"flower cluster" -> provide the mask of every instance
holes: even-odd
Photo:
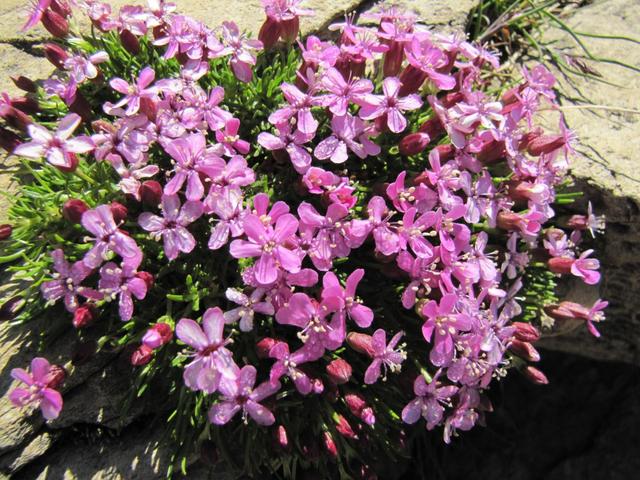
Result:
[[[45,158],[49,166],[82,178],[79,163],[110,166],[112,193],[98,202],[72,197],[62,207],[63,222],[76,230],[78,248],[52,250],[53,271],[40,288],[48,304],[62,299],[78,329],[114,313],[130,327],[131,364],[139,366],[170,357],[181,369],[184,387],[205,399],[210,423],[221,427],[237,417],[285,432],[286,397],[323,398],[332,405],[342,398],[345,413],[335,413],[331,430],[322,420],[324,444],[329,453],[336,452],[335,432],[353,443],[369,438],[374,425],[394,408],[383,404],[387,382],[404,395],[392,416],[412,425],[424,417],[428,431],[441,426],[445,441],[477,424],[491,407],[486,390],[513,367],[544,384],[544,374],[528,363],[541,359],[534,345],[541,333],[524,318],[531,271],[574,276],[592,286],[599,282],[599,263],[582,244],[584,231],[601,232],[604,222],[593,214],[573,216],[565,225],[553,224],[576,139],[560,117],[558,134],[548,134],[535,124],[539,109],[555,109],[554,76],[543,66],[523,70],[524,81],[498,98],[488,93],[486,78],[500,66],[496,54],[457,35],[438,34],[421,27],[415,15],[385,5],[372,17],[376,27],[359,26],[350,18],[331,27],[340,34],[337,44],[309,35],[296,57],[296,74],[278,85],[279,106],[256,120],[225,99],[229,91],[252,90],[266,70],[260,62],[280,40],[290,44],[299,34],[299,16],[309,14],[296,0],[265,0],[266,21],[257,40],[249,40],[229,21],[214,29],[176,12],[173,4],[152,0],[148,8],[125,6],[114,16],[108,4],[87,0],[79,5],[96,28],[134,54],[152,51],[157,60],[132,71],[117,70],[109,52],[50,49],[48,57],[59,69],[44,85],[45,96],[58,98],[69,107],[54,133],[35,122],[7,96],[0,108],[0,116],[23,126],[31,141],[15,140],[14,154],[31,159]],[[11,395],[17,405],[39,401],[46,418],[55,418],[63,403],[40,363],[16,376],[30,387]],[[570,302],[535,298],[533,309],[557,319],[581,319],[597,337],[595,323],[604,320],[602,300],[591,308]],[[39,2],[26,27],[41,21],[65,38],[63,20],[69,16],[63,0]],[[151,302],[189,301],[189,307],[152,318],[141,305]],[[110,99],[94,104],[81,96],[84,82],[103,82]],[[181,273],[181,264],[188,269],[176,296],[170,277]],[[217,272],[202,272],[205,258],[215,258]],[[85,120],[86,134],[71,137]],[[216,76],[219,69],[229,69],[233,76]],[[178,65],[171,75],[166,73],[165,65]],[[200,298],[215,299],[200,308]],[[227,78],[218,85],[211,78]]]

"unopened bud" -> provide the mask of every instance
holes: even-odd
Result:
[[[39,107],[38,102],[34,99],[30,97],[19,97],[11,99],[11,103],[13,107],[27,114],[34,114],[39,111]]]
[[[69,30],[69,25],[66,19],[62,16],[55,12],[50,9],[46,9],[42,16],[42,24],[51,35],[57,38],[64,38],[68,36]]]
[[[535,156],[539,156],[543,154],[548,154],[564,146],[565,144],[565,138],[561,135],[540,135],[533,139],[528,143],[527,150],[530,155]]]
[[[1,225],[0,226],[0,241],[10,238],[13,230],[12,226],[8,224],[3,224]]]
[[[571,273],[571,266],[575,263],[575,259],[570,257],[553,257],[548,260],[547,265],[550,271],[554,273],[561,274],[567,274]]]
[[[367,405],[366,401],[362,395],[355,393],[350,393],[345,395],[345,402],[351,413],[369,425],[375,424],[375,415],[371,407]]]
[[[345,360],[340,358],[332,361],[327,365],[326,370],[329,377],[331,381],[338,385],[340,385],[348,382],[351,377],[352,373],[352,366]]]
[[[161,201],[163,191],[162,187],[158,181],[152,180],[148,180],[143,182],[140,188],[140,194],[142,202],[146,205],[150,206],[155,207],[159,205]]]
[[[346,438],[350,439],[354,439],[358,438],[352,427],[344,416],[338,413],[336,420],[335,418],[336,424],[336,429],[340,434]]]
[[[511,341],[509,347],[509,351],[510,351],[519,357],[531,362],[536,362],[540,361],[540,354],[531,343],[515,339]]]
[[[145,345],[142,345],[136,349],[132,354],[130,358],[130,363],[134,366],[141,366],[145,365],[149,363],[153,355],[153,349]]]
[[[524,376],[530,381],[535,384],[540,385],[546,385],[550,382],[544,373],[538,369],[532,366],[527,366],[523,371]]]
[[[282,425],[278,425],[278,426],[274,431],[274,438],[276,446],[286,451],[290,449],[290,445],[286,428]]]
[[[65,369],[61,366],[54,364],[50,366],[50,370],[45,379],[46,386],[47,388],[56,389],[62,384],[65,379],[67,375]]]
[[[63,48],[56,44],[49,43],[44,45],[44,56],[57,68],[63,70],[65,61],[69,58],[69,54]]]
[[[425,150],[429,144],[431,140],[430,136],[428,134],[420,132],[415,132],[407,135],[400,141],[399,146],[399,150],[402,155],[409,156],[418,154]]]
[[[323,434],[323,443],[325,448],[331,459],[334,459],[338,457],[338,452],[337,447],[330,433],[325,431]]]
[[[258,358],[264,359],[269,358],[269,353],[272,347],[278,343],[278,340],[274,339],[270,337],[266,337],[261,340],[257,342],[255,348]]]
[[[278,40],[280,36],[281,26],[280,22],[273,18],[267,17],[265,21],[262,25],[259,31],[258,40],[261,41],[265,50],[268,50],[272,48]]]
[[[419,128],[419,132],[424,133],[428,135],[430,139],[434,139],[439,137],[446,132],[438,117],[433,117],[423,123]]]
[[[65,18],[69,17],[72,13],[71,7],[66,0],[52,0],[50,6],[51,10],[52,10],[59,15]]]
[[[131,31],[127,30],[122,30],[120,33],[120,38],[121,42],[124,47],[130,54],[135,55],[140,54],[140,44],[138,39]]]
[[[355,350],[360,353],[366,354],[372,358],[376,355],[372,344],[372,336],[356,332],[352,332],[347,335],[347,343]]]
[[[74,224],[80,224],[83,213],[89,210],[89,206],[83,201],[79,199],[71,199],[64,203],[62,210],[62,214],[65,219],[70,222]]]
[[[281,22],[280,32],[280,36],[285,43],[293,43],[296,39],[298,35],[300,28],[299,18],[300,17],[296,16],[289,20],[285,20]]]
[[[515,338],[521,341],[533,343],[540,339],[540,333],[534,326],[529,323],[521,322],[513,322],[512,326],[515,328]]]
[[[113,200],[110,205],[111,212],[116,223],[119,224],[125,221],[128,215],[128,209],[122,204]]]
[[[409,64],[402,72],[399,79],[402,85],[398,95],[402,97],[418,92],[420,88],[428,76],[425,72]]]
[[[5,112],[1,116],[6,120],[7,124],[15,128],[16,129],[26,133],[28,131],[27,127],[33,123],[32,119],[25,113],[18,109],[11,106],[7,108]]]
[[[157,323],[147,330],[141,340],[142,344],[147,346],[152,349],[156,349],[163,345],[167,344],[173,337],[173,332],[170,326],[166,323]]]
[[[401,69],[404,58],[404,42],[391,41],[388,51],[384,55],[384,59],[383,72],[385,77],[397,76]]]
[[[86,304],[77,308],[74,313],[73,319],[73,323],[74,327],[78,329],[86,327],[94,321],[96,317],[96,310],[94,306],[90,304]]]

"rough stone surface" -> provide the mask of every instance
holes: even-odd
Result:
[[[640,84],[640,73],[616,65],[588,62],[602,74],[604,80],[621,85],[617,87],[590,80],[562,81],[564,112],[569,126],[577,131],[581,141],[583,156],[574,162],[572,172],[580,189],[585,191],[585,197],[591,200],[597,213],[607,215],[607,233],[596,242],[597,254],[602,263],[603,280],[600,286],[599,296],[611,302],[607,311],[608,321],[601,325],[602,338],[596,341],[581,328],[571,335],[555,337],[544,342],[549,347],[608,360],[619,360],[640,364],[640,229]],[[640,9],[636,0],[605,0],[577,10],[566,23],[577,31],[620,36],[637,37],[640,18]],[[640,68],[640,44],[583,37],[584,42],[595,57],[617,59]],[[557,42],[554,47],[564,53],[581,54],[580,50],[567,33],[552,28],[545,36],[545,40]],[[583,108],[585,104],[601,105],[614,110]],[[599,293],[591,291],[585,295],[593,301]],[[577,204],[586,212],[585,202]]]
[[[478,0],[460,0],[456,1],[448,0],[397,0],[395,4],[408,10],[413,11],[418,14],[421,23],[430,26],[441,28],[462,28],[471,10],[478,2]],[[365,11],[372,11],[382,2],[373,2],[375,3]]]

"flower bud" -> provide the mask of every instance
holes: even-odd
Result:
[[[51,364],[49,372],[45,378],[47,388],[56,389],[62,384],[65,379],[67,375],[66,370],[61,366],[55,364]]]
[[[16,108],[12,107],[8,107],[4,113],[2,114],[2,118],[6,119],[7,124],[11,126],[20,131],[27,133],[27,127],[33,123],[32,119],[26,114],[20,110]]]
[[[478,161],[485,165],[489,165],[494,164],[505,157],[506,153],[504,142],[494,140],[490,140],[483,143],[480,150],[477,154]]]
[[[511,341],[508,349],[513,353],[519,357],[531,362],[536,362],[540,361],[540,354],[531,343],[515,339]]]
[[[149,363],[153,355],[153,349],[145,345],[142,345],[136,349],[132,354],[130,358],[130,363],[134,366],[141,366],[145,365]]]
[[[52,0],[50,6],[51,10],[64,18],[71,16],[72,12],[70,5],[68,4],[66,0]]]
[[[561,135],[540,135],[533,139],[528,143],[527,150],[530,155],[537,156],[550,153],[564,146],[565,144],[565,138]]]
[[[136,273],[136,277],[142,279],[145,283],[147,287],[147,290],[150,290],[153,286],[155,281],[154,277],[151,273],[144,271],[140,271]]]
[[[515,338],[521,341],[533,343],[540,339],[540,333],[534,326],[529,323],[521,322],[513,322],[512,326],[515,328]]]
[[[429,144],[431,140],[428,134],[420,132],[415,132],[407,135],[400,141],[399,145],[399,149],[401,154],[406,156],[415,155],[425,150]]]
[[[155,207],[159,205],[161,201],[163,191],[160,183],[154,180],[148,180],[143,182],[140,188],[140,193],[142,202],[146,205]]]
[[[27,114],[34,114],[39,111],[39,107],[38,102],[34,99],[30,97],[19,97],[11,99],[11,103],[13,107]]]
[[[435,150],[437,150],[440,157],[440,162],[444,162],[454,159],[456,150],[452,144],[442,144],[435,147]]]
[[[351,439],[357,439],[358,437],[347,420],[343,415],[339,414],[335,420],[336,424],[336,429],[340,434],[346,438]]]
[[[575,259],[570,257],[553,257],[548,260],[547,265],[550,271],[554,273],[561,274],[571,274],[571,268],[575,261]]]
[[[111,213],[112,212],[114,220],[115,220],[116,224],[120,224],[126,220],[128,213],[127,208],[122,204],[118,202],[114,201],[110,204]]]
[[[21,144],[21,140],[16,134],[9,130],[1,126],[0,127],[0,148],[4,149],[6,152],[11,153],[14,151],[17,146]]]
[[[93,118],[93,111],[91,105],[81,92],[77,91],[74,98],[72,103],[69,105],[69,109],[72,113],[76,113],[81,117],[83,121],[88,122]]]
[[[347,343],[355,350],[360,353],[366,354],[372,358],[376,355],[375,354],[372,343],[372,336],[356,332],[352,332],[347,335]]]
[[[68,53],[63,48],[56,44],[50,43],[44,45],[44,55],[56,68],[60,69],[64,69],[64,63],[69,57]]]
[[[94,306],[90,304],[84,304],[76,309],[74,313],[73,319],[73,323],[74,327],[79,329],[87,326],[95,320],[97,312]]]
[[[281,26],[280,22],[268,16],[265,21],[262,25],[259,31],[258,40],[262,42],[264,50],[268,50],[272,48],[278,40],[280,36]]]
[[[91,122],[91,126],[94,132],[98,133],[102,133],[113,134],[117,133],[117,128],[112,124],[104,120],[95,120]]]
[[[367,405],[366,401],[363,396],[357,393],[350,393],[345,395],[344,399],[347,406],[353,415],[359,418],[369,425],[375,424],[375,415],[371,407]]]
[[[557,320],[573,320],[580,319],[587,320],[590,318],[589,313],[590,313],[588,308],[578,303],[569,301],[563,301],[558,305],[548,305],[544,307],[545,313],[553,318]]]
[[[418,132],[424,133],[428,135],[430,139],[434,139],[439,137],[445,133],[445,130],[443,126],[438,117],[433,117],[426,121],[419,127]]]
[[[272,347],[278,343],[278,340],[274,339],[270,337],[266,337],[261,340],[257,342],[255,347],[258,358],[264,359],[269,358],[269,353]]]
[[[157,323],[147,330],[147,331],[142,338],[142,344],[147,346],[152,349],[156,349],[163,345],[167,344],[173,338],[173,332],[170,326],[166,323]]]
[[[285,451],[288,451],[290,448],[290,444],[286,428],[282,425],[278,425],[278,426],[274,431],[274,438],[276,446]]]
[[[585,215],[577,215],[577,214],[570,217],[567,222],[567,227],[576,230],[587,230],[590,226],[589,221],[589,217]]]
[[[352,368],[350,364],[344,359],[339,358],[332,361],[327,365],[326,370],[329,377],[331,381],[338,385],[340,385],[348,382],[352,374]]]
[[[384,55],[384,63],[383,68],[384,76],[387,77],[397,76],[401,69],[404,58],[404,45],[402,42],[392,41],[389,46],[389,50]]]
[[[296,15],[293,19],[287,20],[282,21],[280,28],[280,36],[285,43],[293,43],[296,39],[298,35],[300,28],[299,17]]]
[[[0,225],[0,241],[8,239],[11,235],[13,230],[12,226],[8,224],[4,224]]]
[[[338,452],[337,447],[330,433],[325,431],[323,434],[323,443],[325,448],[331,459],[334,459],[338,457]]]
[[[402,72],[399,79],[402,84],[398,95],[402,97],[418,92],[420,88],[428,76],[426,73],[412,65],[408,65]]]
[[[79,163],[79,160],[75,153],[68,153],[68,156],[69,166],[55,166],[61,171],[67,173],[71,173],[75,171],[76,170]]]
[[[550,382],[544,373],[538,369],[532,366],[527,366],[523,371],[524,376],[530,381],[535,384],[540,385],[546,385]]]
[[[46,30],[53,36],[57,38],[64,38],[68,36],[69,30],[69,25],[67,21],[64,17],[53,11],[51,9],[47,9],[42,16],[42,23]]]
[[[74,224],[80,224],[83,213],[89,210],[89,206],[83,201],[79,199],[71,199],[64,203],[62,210],[62,216],[68,221]]]
[[[120,33],[120,39],[123,46],[129,53],[135,56],[140,53],[140,44],[138,39],[131,31],[127,30],[122,30]]]

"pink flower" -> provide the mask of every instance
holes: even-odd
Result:
[[[95,65],[108,61],[109,57],[107,53],[103,51],[99,51],[87,57],[80,55],[74,55],[65,60],[64,64],[64,68],[70,72],[70,76],[78,85],[88,79],[95,79],[99,72]]]
[[[61,395],[58,391],[54,389],[53,384],[57,383],[54,374],[58,370],[45,359],[40,357],[35,357],[31,362],[31,373],[19,368],[12,369],[11,376],[26,385],[26,388],[22,387],[18,387],[12,390],[9,395],[10,400],[16,407],[22,407],[30,404],[34,404],[40,408],[45,419],[50,420],[57,418],[59,415],[63,405],[63,400]]]
[[[408,111],[415,110],[421,107],[423,103],[419,95],[413,94],[400,98],[399,93],[401,87],[401,83],[399,79],[395,77],[386,77],[383,82],[383,89],[384,95],[377,95],[369,94],[364,97],[359,115],[363,119],[370,120],[385,116],[387,125],[392,132],[399,133],[406,129],[407,125],[407,120],[401,113]]]
[[[196,133],[170,142],[164,147],[166,152],[176,161],[173,177],[168,181],[164,188],[164,194],[169,195],[176,195],[187,181],[186,198],[191,201],[200,200],[206,192],[200,175],[213,179],[222,173],[225,166],[224,161],[217,155],[206,150],[206,139],[202,133]]]
[[[186,386],[193,390],[200,390],[209,394],[213,393],[220,387],[222,378],[228,383],[233,383],[240,372],[233,360],[232,352],[225,347],[231,340],[224,338],[224,327],[225,323],[222,310],[217,307],[207,309],[203,316],[202,327],[193,320],[186,318],[181,319],[176,326],[175,333],[180,340],[196,351],[191,355],[194,359],[185,367],[183,376]]]
[[[162,237],[164,244],[164,250],[169,260],[173,260],[178,257],[179,252],[188,253],[192,251],[196,244],[195,237],[185,228],[199,218],[203,212],[203,206],[201,202],[197,201],[188,201],[180,208],[180,198],[176,195],[163,195],[161,201],[162,217],[146,212],[142,213],[138,220],[141,227],[147,231],[151,232],[151,236],[157,240]]]
[[[430,355],[430,359],[433,364],[437,366],[446,366],[450,364],[453,359],[454,353],[454,337],[460,329],[464,331],[470,329],[472,324],[471,318],[464,314],[458,313],[454,311],[458,298],[456,294],[447,294],[442,297],[439,304],[434,300],[429,301],[422,309],[422,314],[427,318],[422,327],[422,332],[425,339],[430,343],[433,336],[433,345]]]
[[[405,423],[412,424],[416,423],[421,415],[427,422],[427,429],[431,430],[442,422],[444,411],[444,405],[451,404],[451,398],[458,392],[458,387],[454,386],[444,386],[438,381],[441,371],[440,370],[428,384],[423,376],[419,375],[414,382],[414,391],[416,398],[404,407],[402,414],[402,418]]]
[[[314,135],[318,127],[318,123],[311,113],[311,107],[323,105],[321,97],[314,97],[301,91],[294,85],[285,82],[280,87],[289,105],[279,109],[271,114],[268,119],[271,124],[278,125],[288,123],[291,118],[295,117],[296,121],[297,129],[304,134],[310,135]]]
[[[114,104],[109,102],[105,103],[104,108],[105,112],[109,114],[116,114],[121,107],[127,106],[125,111],[126,115],[131,116],[135,114],[139,111],[142,99],[146,99],[153,100],[157,99],[159,89],[156,87],[149,87],[155,78],[155,71],[150,67],[145,67],[140,73],[135,83],[130,84],[126,81],[120,78],[115,78],[110,81],[110,85],[114,90],[126,96]]]
[[[104,293],[107,298],[115,299],[118,295],[119,303],[119,315],[122,321],[128,321],[132,318],[134,309],[133,296],[140,300],[144,299],[147,293],[147,285],[143,278],[138,277],[136,268],[125,263],[120,268],[114,262],[109,262],[100,269],[100,278],[99,285],[100,291]]]
[[[308,254],[317,270],[330,270],[333,258],[344,257],[348,256],[351,250],[347,243],[344,227],[344,219],[348,214],[347,208],[339,204],[330,204],[325,216],[318,213],[312,205],[306,202],[302,202],[297,210],[301,223],[301,231],[305,230],[309,243]]]
[[[314,134],[306,134],[297,129],[291,134],[291,126],[288,122],[275,125],[278,130],[278,137],[268,132],[261,132],[258,136],[257,140],[260,145],[266,149],[272,151],[286,151],[296,171],[301,174],[305,174],[310,167],[312,160],[311,156],[307,150],[302,146],[307,143],[313,138]]]
[[[56,272],[53,276],[54,280],[43,282],[41,286],[41,291],[44,297],[48,301],[56,301],[61,298],[64,298],[65,306],[68,312],[73,312],[79,307],[78,296],[94,300],[101,300],[103,295],[91,288],[84,287],[80,284],[93,272],[93,268],[87,267],[83,261],[78,261],[73,264],[69,264],[64,257],[64,253],[61,249],[57,249],[50,253],[54,262],[54,268]]]
[[[216,140],[223,146],[225,155],[231,157],[237,154],[247,154],[250,150],[250,144],[246,141],[239,138],[238,133],[240,125],[240,121],[236,118],[231,118],[226,120],[223,130],[217,130],[215,133]]]
[[[249,415],[257,424],[265,426],[271,425],[276,422],[273,413],[259,402],[275,393],[281,388],[280,382],[264,382],[255,388],[256,376],[256,368],[250,365],[245,365],[234,380],[225,381],[220,383],[220,391],[223,395],[218,403],[214,404],[209,411],[209,420],[216,425],[223,425],[229,422],[242,409],[244,421]]]
[[[94,145],[90,138],[85,136],[70,138],[72,134],[81,123],[81,116],[72,113],[65,116],[59,123],[56,132],[52,133],[41,125],[31,124],[26,128],[33,141],[21,144],[13,151],[14,155],[36,159],[44,157],[52,165],[62,170],[74,170],[77,164],[76,153],[87,153],[94,149]]]
[[[368,133],[362,120],[348,113],[342,117],[334,116],[331,121],[332,135],[319,143],[314,150],[314,154],[318,159],[323,160],[329,159],[334,163],[340,164],[345,162],[348,158],[348,152],[349,150],[356,154],[359,158],[364,159],[369,155],[378,155],[381,151],[380,147],[371,141],[368,137]]]
[[[571,265],[571,273],[576,276],[582,278],[585,283],[589,285],[594,285],[598,283],[600,279],[600,273],[597,271],[601,265],[597,259],[587,258],[593,253],[592,249],[584,251]]]
[[[121,256],[128,263],[139,265],[142,258],[142,253],[134,239],[118,228],[114,219],[112,211],[109,205],[100,205],[94,209],[84,212],[82,216],[81,223],[84,228],[94,235],[94,246],[85,255],[83,261],[89,268],[95,268],[101,265],[103,261],[108,259],[108,253],[114,252]]]
[[[245,35],[240,33],[238,26],[233,22],[224,21],[220,27],[223,43],[231,53],[231,57],[230,64],[233,72],[237,79],[246,83],[250,82],[253,76],[252,67],[256,62],[256,58],[251,50],[258,50],[262,49],[262,41],[246,39]]]
[[[248,295],[232,288],[228,288],[225,293],[226,298],[240,306],[228,311],[224,313],[225,322],[229,323],[233,323],[240,320],[239,325],[241,331],[247,332],[253,330],[253,320],[256,312],[265,315],[270,316],[274,315],[275,311],[274,307],[269,297],[265,297],[266,290],[262,288],[256,288]]]
[[[230,254],[236,258],[259,257],[256,263],[255,278],[260,284],[268,285],[276,281],[280,268],[292,273],[300,272],[301,258],[285,243],[291,241],[291,237],[294,237],[298,227],[298,221],[292,214],[286,214],[279,217],[274,228],[270,225],[265,226],[258,216],[251,214],[244,217],[243,228],[249,240],[234,240],[230,246]]]
[[[243,204],[243,200],[242,191],[237,186],[227,186],[218,191],[212,191],[205,200],[206,212],[215,214],[219,219],[212,229],[208,245],[211,250],[216,250],[227,244],[230,236],[235,238],[243,234],[242,220],[245,212]]]
[[[386,333],[384,329],[379,329],[374,332],[371,341],[372,355],[373,361],[367,369],[364,378],[365,384],[372,384],[377,382],[381,375],[383,375],[383,381],[386,380],[387,369],[394,373],[401,371],[401,364],[408,357],[402,345],[396,348],[400,338],[404,335],[403,331],[396,333],[387,345],[386,340]],[[384,367],[384,374],[380,371]]]
[[[106,157],[121,178],[118,186],[122,192],[131,195],[139,201],[141,200],[140,191],[142,184],[140,179],[152,177],[158,173],[161,169],[156,165],[146,165],[142,162],[138,163],[125,163],[120,155],[114,154],[110,154]]]
[[[352,78],[347,82],[339,71],[334,68],[330,68],[324,72],[321,82],[324,88],[330,93],[322,97],[322,103],[326,107],[336,116],[344,116],[348,110],[349,103],[353,103],[361,105],[367,95],[373,91],[373,85],[371,81],[367,79],[362,79]]]
[[[340,310],[339,314],[344,315],[345,312],[360,328],[368,328],[372,323],[374,316],[373,311],[368,307],[362,304],[362,301],[357,298],[356,293],[357,286],[364,276],[364,269],[356,269],[347,277],[345,288],[342,287],[336,275],[332,272],[327,272],[323,278],[323,285],[322,298],[338,297],[344,305],[344,309]]]
[[[290,353],[288,344],[284,342],[278,342],[269,350],[269,357],[277,360],[273,365],[270,372],[270,382],[273,383],[279,380],[282,376],[287,375],[294,383],[298,391],[303,395],[309,394],[312,390],[312,384],[310,378],[297,366],[314,359],[309,353],[308,349],[302,348],[293,353]]]

